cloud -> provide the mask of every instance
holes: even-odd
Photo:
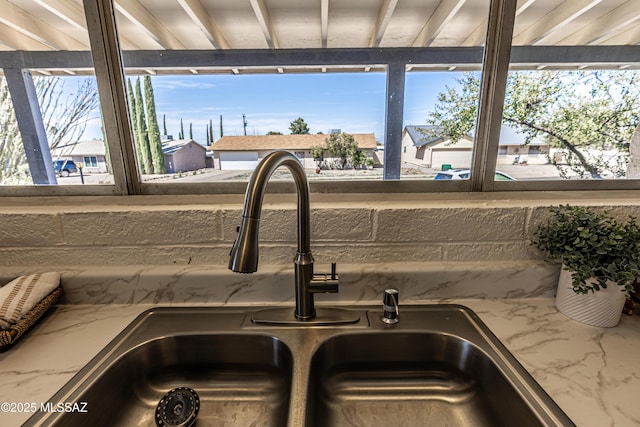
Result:
[[[182,89],[194,90],[192,89],[201,90],[212,89],[219,86],[210,81],[205,81],[194,76],[196,78],[177,78],[162,76],[161,77],[153,78],[152,80],[154,91],[164,90],[168,91]]]

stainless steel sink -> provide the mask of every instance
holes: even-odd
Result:
[[[292,367],[291,353],[280,341],[272,337],[256,335],[181,335],[157,338],[142,344],[129,351],[107,368],[106,374],[98,377],[79,398],[83,401],[90,402],[87,413],[78,413],[65,417],[64,426],[110,425],[121,426],[154,425],[155,409],[162,395],[168,391],[186,384],[197,392],[202,403],[197,419],[204,425],[230,426],[250,425],[257,415],[265,426],[286,425]]]
[[[50,400],[54,402],[87,402],[87,414],[38,413],[25,425],[119,425],[154,426],[156,406],[168,391],[181,386],[196,390],[200,400],[196,426],[373,426],[377,425],[534,426],[574,426],[571,421],[470,309],[454,305],[401,306],[399,323],[390,326],[380,320],[381,310],[376,307],[355,307],[350,311],[361,320],[350,324],[256,324],[250,319],[264,317],[242,308],[157,308],[143,313]]]
[[[472,343],[458,336],[433,333],[401,333],[394,334],[381,333],[342,335],[328,339],[314,355],[310,372],[307,405],[307,426],[357,426],[390,425],[415,426],[422,425],[428,419],[430,425],[476,426],[540,425],[537,416],[488,354]]]

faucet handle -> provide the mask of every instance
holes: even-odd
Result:
[[[312,293],[339,293],[339,277],[336,271],[336,263],[332,263],[331,268],[331,274],[314,274],[312,279],[309,283],[307,287],[308,291]]]

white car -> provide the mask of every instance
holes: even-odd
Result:
[[[436,174],[434,178],[436,180],[448,180],[455,179],[453,180],[464,179],[469,179],[471,173],[470,169],[451,169],[446,171],[442,171]],[[513,177],[503,172],[497,171],[496,170],[494,179],[497,181],[505,181],[516,180]]]

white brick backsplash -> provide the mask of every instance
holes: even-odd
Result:
[[[0,247],[32,247],[55,246],[63,243],[59,218],[54,214],[0,214]]]
[[[204,243],[216,242],[222,240],[221,217],[219,211],[193,210],[145,210],[145,211],[65,213],[61,215],[65,239],[66,243],[70,245],[86,245],[107,246],[130,245],[154,245]]]
[[[152,196],[127,198],[110,198],[47,199],[38,204],[36,199],[14,201],[13,205],[5,203],[0,206],[0,266],[61,265],[227,265],[229,251],[241,219],[242,205],[239,197],[221,196]],[[311,227],[312,251],[318,263],[378,264],[392,262],[446,262],[541,261],[543,256],[529,244],[535,227],[548,217],[547,207],[559,201],[528,200],[526,193],[515,200],[492,199],[487,195],[474,195],[467,200],[461,195],[432,201],[421,195],[312,195]],[[280,197],[272,195],[262,208],[260,235],[260,265],[290,265],[295,253],[297,234],[296,204],[289,195]],[[619,216],[640,215],[637,197],[619,203],[591,198],[577,203],[601,207]],[[572,202],[568,197],[562,203]]]

